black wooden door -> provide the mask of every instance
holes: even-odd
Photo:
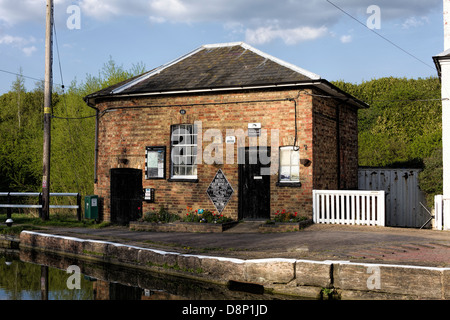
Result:
[[[261,151],[265,153],[265,157],[261,159],[260,149],[249,147],[239,149],[239,170],[238,174],[239,184],[239,211],[238,215],[239,219],[250,220],[266,220],[270,218],[270,175],[260,169],[266,168],[266,171],[270,170],[270,162],[266,164],[268,156],[270,158],[270,148],[264,148]]]
[[[122,224],[127,224],[131,221],[137,220],[141,216],[142,210],[142,171],[138,169],[124,168],[116,168],[110,170],[110,186],[111,216],[111,222]]]

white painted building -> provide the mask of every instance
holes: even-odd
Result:
[[[444,51],[433,58],[441,81],[442,113],[442,134],[443,156],[443,190],[442,203],[443,211],[442,228],[445,230],[450,230],[450,0],[443,0],[444,44]]]

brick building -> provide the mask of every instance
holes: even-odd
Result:
[[[367,105],[339,89],[319,76],[266,54],[244,43],[230,43],[203,46],[167,64],[136,77],[84,97],[87,104],[97,111],[96,144],[95,193],[101,198],[103,219],[107,221],[126,222],[151,209],[163,205],[171,213],[185,214],[187,207],[212,210],[237,219],[268,219],[278,210],[283,209],[312,217],[312,189],[357,189],[358,152],[357,111]],[[144,188],[150,201],[140,201]]]

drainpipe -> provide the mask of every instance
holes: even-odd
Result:
[[[347,103],[349,99],[347,99],[337,103],[336,108],[336,116],[335,114],[336,122],[336,144],[337,176],[337,180],[338,190],[342,189],[341,188],[341,142],[340,135],[341,131],[340,124],[340,114],[341,106]],[[347,184],[346,183],[345,188],[347,188]]]
[[[337,147],[336,153],[337,159],[336,157],[337,163],[337,182],[338,190],[342,189],[341,188],[341,160],[340,162],[341,154],[340,131],[340,109],[341,103],[338,103],[336,107],[336,149]]]
[[[98,149],[99,151],[98,144],[98,137],[99,119],[99,110],[96,108],[95,107],[96,113],[95,132],[95,145],[94,164],[94,183],[96,184],[98,180],[97,176],[98,158]]]

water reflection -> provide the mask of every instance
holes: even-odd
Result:
[[[155,300],[260,300],[283,299],[287,297],[268,294],[257,294],[231,290],[224,286],[217,285],[140,270],[86,261],[64,256],[60,256],[36,251],[21,250],[19,251],[0,251],[0,300]],[[67,272],[67,268],[72,265],[77,265],[81,271],[79,289],[68,289],[68,279],[72,274]]]

